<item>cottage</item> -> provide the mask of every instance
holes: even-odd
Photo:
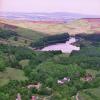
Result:
[[[68,77],[64,77],[63,81],[64,81],[67,82],[65,81],[69,82],[70,80],[70,78]]]
[[[58,80],[57,83],[59,84],[63,84],[65,83],[61,80]]]
[[[62,84],[62,85],[66,83],[66,82],[70,82],[70,78],[69,77],[65,77],[61,80],[58,80],[57,82],[58,84]]]
[[[83,80],[89,82],[87,81],[92,81],[93,79],[92,75],[88,74],[86,74],[83,78]]]
[[[92,75],[89,74],[84,77],[85,81],[91,81],[92,79]]]
[[[41,85],[41,83],[37,83],[35,84],[31,84],[26,87],[29,89],[33,88],[40,89]]]

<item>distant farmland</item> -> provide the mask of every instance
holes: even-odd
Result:
[[[38,32],[45,34],[51,35],[55,34],[59,34],[62,33],[67,32],[72,35],[80,33],[89,33],[100,32],[100,28],[99,27],[100,23],[100,19],[98,18],[83,18],[85,19],[80,19],[72,21],[67,23],[63,23],[55,21],[54,22],[52,21],[33,21],[17,20],[12,20],[8,19],[10,20],[5,19],[1,19],[0,22],[10,25],[13,25],[19,27],[28,29]]]

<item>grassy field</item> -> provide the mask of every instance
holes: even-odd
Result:
[[[3,25],[7,27],[8,27],[7,31],[9,28],[10,27],[11,27],[10,30],[14,31],[18,36],[15,37],[15,36],[10,37],[7,41],[8,42],[12,45],[19,46],[28,46],[33,42],[35,42],[41,38],[43,38],[43,37],[48,35],[41,33],[43,32],[34,31],[30,29],[23,28],[19,27],[17,27],[14,29],[9,25],[5,24],[1,24]],[[2,41],[0,38],[0,43],[5,44],[6,44],[6,40],[3,39]],[[6,30],[6,28],[5,27],[2,29]],[[14,39],[17,38],[17,40]],[[1,29],[1,25],[0,27]]]
[[[80,100],[95,100],[93,99],[88,95],[82,92],[79,94],[79,96]]]
[[[14,45],[15,46],[29,46],[32,41],[33,40],[30,40],[26,38],[21,37],[17,37],[17,41],[14,40],[14,37],[10,37],[12,38],[8,38],[10,39],[8,40],[10,44]]]
[[[99,88],[87,89],[86,90],[79,93],[80,95],[79,96],[80,100],[100,100],[100,86]]]
[[[34,31],[30,29],[22,28],[18,28],[20,27],[16,28],[16,30],[15,30],[19,36],[17,41],[14,40],[14,37],[10,38],[9,39],[10,43],[14,45],[21,46],[29,46],[31,42],[34,42],[43,37],[45,36],[47,35],[45,35],[41,32]],[[27,42],[28,43],[25,42],[26,40]]]
[[[0,86],[2,86],[8,83],[10,79],[11,80],[26,80],[28,79],[24,76],[24,72],[21,70],[13,68],[7,68],[4,72],[0,72]]]
[[[100,88],[99,86],[98,88],[90,89],[87,90],[94,95],[98,98],[99,98],[99,100],[100,100]]]
[[[47,35],[42,33],[43,32],[34,31],[30,29],[24,28],[17,28],[16,30],[17,34],[21,35],[23,38],[26,38],[30,40],[35,41],[38,39],[42,38],[43,37]]]
[[[27,59],[23,60],[22,60],[18,63],[23,67],[30,65],[29,64],[29,60]]]
[[[8,42],[9,41],[12,45],[22,46],[26,46],[30,45],[31,42],[34,42],[41,38],[45,36],[46,36],[48,35],[41,32],[35,31],[31,29],[26,28],[14,25],[16,26],[14,26],[10,23],[8,22],[10,21],[2,23],[1,19],[0,22],[0,28],[5,30],[8,29],[6,30],[11,30],[17,33],[19,36],[16,37],[18,38],[17,41],[14,41],[14,37],[9,38]],[[4,40],[3,44],[5,42]],[[26,40],[27,42],[28,43],[25,42]]]

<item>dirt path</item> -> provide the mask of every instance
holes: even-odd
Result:
[[[76,100],[79,100],[79,93],[77,93],[76,96]]]

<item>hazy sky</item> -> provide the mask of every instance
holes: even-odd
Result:
[[[0,0],[0,11],[19,12],[67,12],[80,13],[85,14],[96,15],[100,15],[100,0]]]

